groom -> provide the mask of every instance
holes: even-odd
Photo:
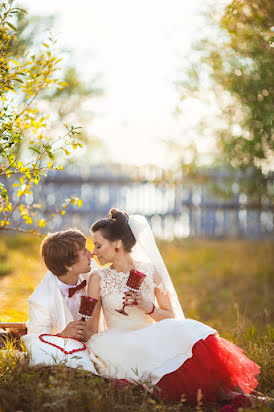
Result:
[[[86,296],[86,289],[90,273],[94,271],[99,265],[92,259],[93,255],[86,247],[86,238],[79,230],[73,229],[62,231],[50,234],[42,241],[41,249],[45,264],[49,270],[42,281],[35,290],[28,300],[29,306],[29,321],[27,322],[28,334],[41,334],[45,333],[52,334],[57,334],[64,337],[69,337],[78,339],[82,341],[87,341],[91,335],[87,328],[87,323],[80,320],[81,318],[78,314],[82,294]]]

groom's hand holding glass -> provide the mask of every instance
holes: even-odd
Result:
[[[87,322],[84,322],[81,320],[77,321],[74,321],[70,322],[62,332],[58,334],[59,336],[77,339],[85,342],[90,338],[91,334],[91,333],[88,327]]]

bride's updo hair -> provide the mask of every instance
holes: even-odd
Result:
[[[91,227],[91,232],[96,232],[100,230],[104,238],[110,241],[121,240],[126,251],[131,252],[132,247],[136,244],[136,240],[129,226],[128,221],[129,217],[127,213],[116,208],[112,208],[108,214],[108,218],[97,220]]]

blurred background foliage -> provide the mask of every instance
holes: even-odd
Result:
[[[214,119],[210,118],[203,118],[198,129],[200,136],[209,131],[216,139],[216,152],[213,164],[218,168],[226,167],[231,170],[232,174],[239,173],[248,178],[249,184],[245,179],[240,189],[258,199],[266,190],[267,181],[264,177],[273,169],[274,161],[273,116],[274,54],[274,4],[272,0],[255,0],[251,2],[244,0],[233,0],[228,3],[225,8],[221,8],[216,2],[212,2],[206,13],[208,28],[200,34],[199,39],[193,45],[190,58],[182,81],[177,84],[181,100],[193,97],[212,104],[212,98],[216,103],[218,111]],[[197,147],[191,150],[193,162],[181,164],[186,173],[191,172],[194,176],[197,171]]]
[[[45,90],[40,94],[39,99],[44,110],[50,114],[49,122],[49,132],[52,134],[66,123],[81,125],[80,140],[85,143],[86,147],[94,149],[102,147],[102,143],[98,137],[90,135],[85,126],[91,123],[94,115],[91,109],[86,109],[87,103],[91,99],[103,95],[103,89],[96,83],[99,83],[99,75],[91,79],[83,79],[82,75],[76,68],[69,57],[72,51],[65,49],[57,49],[56,45],[57,39],[55,39],[51,31],[56,24],[56,19],[54,15],[33,16],[25,12],[18,10],[14,15],[14,25],[16,28],[16,35],[12,36],[9,46],[9,51],[15,59],[19,59],[23,57],[27,50],[36,53],[39,45],[42,45],[48,42],[53,51],[61,55],[62,64],[58,67],[59,79],[62,84],[55,88],[50,90]],[[64,160],[69,162],[69,157]]]
[[[65,213],[65,208],[71,203],[81,206],[81,201],[73,196],[65,200],[61,210],[57,210],[46,220],[37,212],[46,205],[36,204],[29,204],[25,202],[26,196],[31,195],[34,187],[39,184],[41,177],[46,175],[50,169],[63,170],[64,159],[71,156],[71,151],[83,147],[82,142],[95,142],[84,128],[84,116],[89,117],[89,122],[92,114],[88,108],[85,112],[82,106],[86,104],[86,100],[98,95],[103,91],[81,80],[75,68],[71,66],[61,69],[59,64],[62,58],[56,58],[55,41],[48,34],[48,24],[52,22],[52,17],[45,18],[44,27],[38,18],[28,17],[26,11],[15,6],[12,0],[1,2],[0,28],[0,37],[1,41],[0,52],[1,57],[0,64],[1,81],[0,86],[1,109],[0,114],[0,174],[1,178],[0,187],[0,230],[7,230],[22,231],[22,223],[30,226],[29,232],[35,233],[58,213]],[[15,225],[10,225],[12,217],[15,211],[20,211],[21,220]],[[11,187],[6,182],[12,176],[14,178]],[[83,126],[74,126],[74,121],[81,122]],[[100,146],[97,138],[95,146]],[[68,88],[67,92],[63,92],[63,88]],[[45,30],[38,30],[42,26]]]

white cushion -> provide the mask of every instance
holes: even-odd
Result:
[[[91,372],[94,374],[98,375],[94,366],[89,356],[87,349],[81,351],[77,351],[71,354],[65,353],[60,349],[49,344],[41,341],[38,334],[28,334],[21,337],[31,357],[30,366],[39,365],[41,364],[49,366],[62,364],[69,367],[76,368],[80,368]],[[46,335],[42,338],[47,342],[49,342],[62,348],[67,352],[68,352],[82,348],[84,344],[74,339],[51,335]]]

